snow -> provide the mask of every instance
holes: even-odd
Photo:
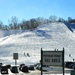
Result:
[[[59,50],[62,50],[64,46],[65,50],[65,61],[73,61],[73,58],[69,57],[69,53],[70,55],[71,53],[72,57],[75,57],[75,52],[74,54],[75,48],[75,33],[71,32],[66,26],[64,23],[50,23],[48,24],[41,25],[38,27],[33,31],[16,30],[6,30],[2,31],[1,29],[0,34],[0,62],[6,64],[10,64],[14,65],[13,54],[14,53],[18,53],[19,55],[19,59],[17,60],[17,64],[21,64],[23,63],[27,65],[38,63],[40,61],[41,47],[44,50],[54,50],[55,48]],[[29,53],[30,57],[26,56],[25,57],[24,52],[27,56],[27,53]],[[49,74],[52,75],[63,75],[61,74]],[[69,75],[71,74],[67,74],[65,75]]]

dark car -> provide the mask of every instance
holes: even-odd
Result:
[[[25,66],[25,64],[20,64],[19,68],[20,72],[22,70],[22,66]]]
[[[34,65],[31,65],[27,68],[30,70],[35,70],[35,69]]]
[[[21,71],[25,73],[29,73],[29,71],[28,66],[22,66],[21,69]]]
[[[18,69],[17,66],[12,66],[10,69],[11,72],[14,73],[18,73]]]
[[[1,69],[1,74],[8,74],[8,68],[6,66],[2,66]]]
[[[65,67],[68,68],[74,69],[75,63],[75,62],[65,62]]]

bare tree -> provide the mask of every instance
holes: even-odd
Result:
[[[11,29],[18,29],[18,18],[15,16],[10,18],[12,19],[7,21],[9,21],[9,25]]]
[[[50,16],[49,19],[50,22],[56,22],[57,20],[57,16],[53,15],[55,16]]]

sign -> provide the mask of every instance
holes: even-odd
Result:
[[[41,47],[41,75],[43,74],[43,70],[42,72],[43,68],[43,65],[50,66],[62,66],[63,67],[62,71],[63,69],[63,75],[64,75],[64,47],[62,51],[43,51]]]
[[[62,66],[62,55],[63,57],[62,51],[43,51],[42,55],[43,59],[43,65],[52,66]]]
[[[13,59],[16,59],[14,60],[18,59],[18,53],[13,53]]]

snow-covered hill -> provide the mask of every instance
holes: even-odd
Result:
[[[22,63],[29,64],[33,64],[39,62],[40,58],[41,47],[42,48],[44,49],[42,50],[54,50],[55,48],[59,50],[62,50],[64,46],[65,50],[65,58],[66,62],[67,60],[71,61],[70,60],[72,61],[73,58],[70,58],[69,55],[70,54],[73,56],[71,57],[75,57],[74,50],[75,52],[75,34],[69,30],[65,24],[63,23],[51,23],[47,24],[41,25],[38,27],[33,31],[16,30],[10,30],[4,31],[0,31],[0,62],[5,63],[14,64],[13,55],[13,53],[18,52],[16,53],[20,53],[19,54],[18,64]],[[30,57],[27,57],[26,54],[29,53]]]

